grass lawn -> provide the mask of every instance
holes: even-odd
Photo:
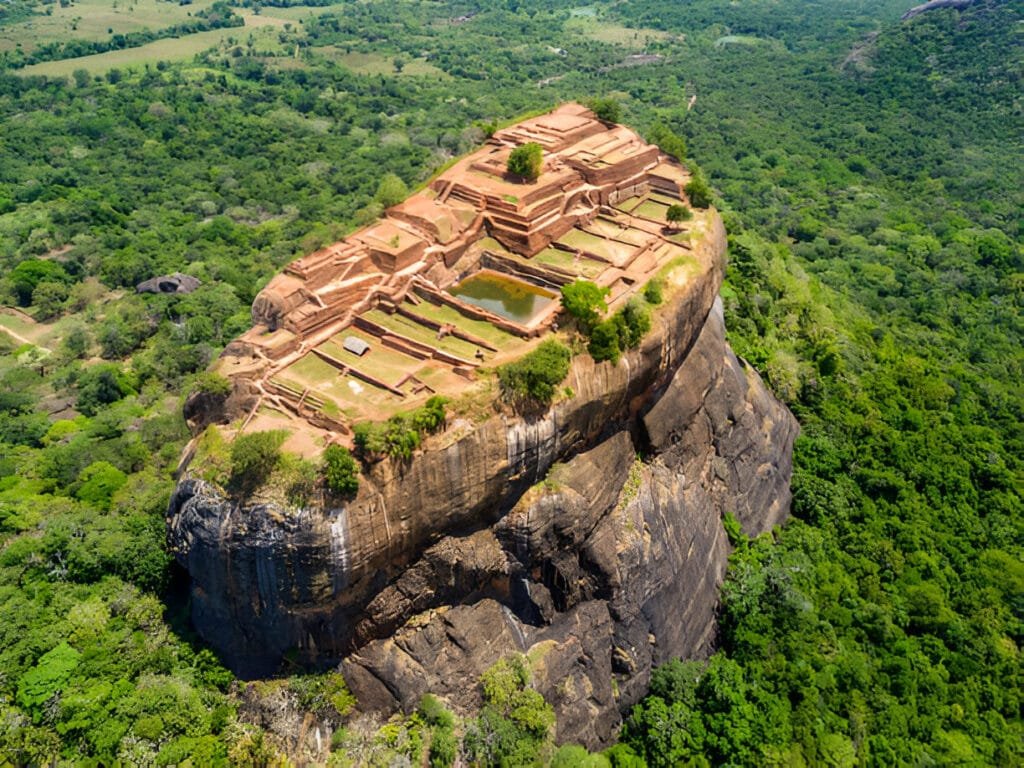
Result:
[[[645,244],[653,237],[651,233],[631,227],[623,227],[618,223],[604,217],[598,217],[590,224],[585,227],[586,231],[605,237],[609,237],[638,246]]]
[[[26,320],[21,317],[4,313],[0,313],[0,327],[7,329],[18,335],[27,339],[33,343],[36,343],[38,332],[38,326],[33,322]]]
[[[332,401],[348,415],[360,415],[367,405],[377,408],[392,408],[401,404],[402,400],[386,390],[372,385],[361,379],[348,375],[342,375],[338,369],[313,354],[308,354],[272,379],[277,383],[287,387],[299,394],[308,386],[322,399]]]
[[[634,209],[638,207],[643,202],[643,198],[636,196],[622,200],[613,207],[626,213],[632,213]]]
[[[667,205],[679,204],[681,203],[681,199],[677,197],[676,198],[663,194],[655,192],[651,192],[648,196],[649,200]]]
[[[390,314],[381,310],[372,310],[363,314],[364,318],[380,325],[395,333],[431,346],[459,357],[470,362],[476,362],[475,354],[477,350],[477,346],[460,338],[448,335],[439,340],[435,330],[396,313]],[[483,350],[485,355],[489,354],[487,350]]]
[[[605,43],[622,46],[637,50],[644,50],[650,43],[670,38],[670,34],[661,30],[629,28],[613,22],[602,20],[593,15],[586,14],[572,16],[565,24],[566,31],[575,33]]]
[[[336,46],[322,46],[311,49],[340,64],[358,74],[371,75],[391,75],[449,77],[444,71],[422,59],[409,59],[403,56],[404,64],[401,73],[397,72],[394,62],[396,56],[380,53],[347,52]]]
[[[70,327],[77,323],[77,318],[69,315],[49,323],[40,323],[13,312],[7,312],[0,310],[0,329],[8,330],[8,334],[19,346],[26,340],[34,345],[43,349],[54,349],[58,346]]]
[[[318,346],[320,350],[350,366],[389,385],[394,386],[408,373],[414,373],[424,362],[383,345],[379,338],[350,327]],[[350,336],[357,337],[370,345],[370,349],[362,357],[343,349],[344,339]]]
[[[640,216],[662,222],[667,221],[667,214],[668,206],[648,199],[633,211],[634,215]]]
[[[333,5],[321,6],[311,6],[297,5],[289,7],[262,7],[261,15],[280,19],[284,21],[297,22],[327,14],[340,11],[350,3],[340,2]]]
[[[588,232],[574,229],[570,231],[556,242],[587,251],[605,259],[614,264],[618,265],[626,262],[635,250],[633,246],[615,241],[604,239]]]
[[[753,36],[739,35],[727,35],[719,38],[714,43],[715,47],[720,48],[729,45],[735,45],[754,46],[761,42],[761,39]]]
[[[451,323],[462,330],[490,343],[499,350],[507,350],[522,342],[519,337],[504,331],[485,321],[467,318],[452,307],[445,305],[436,305],[424,300],[418,304],[407,303],[406,308],[415,314],[440,323]]]
[[[555,267],[588,279],[592,279],[608,268],[607,264],[582,256],[577,260],[572,253],[549,247],[535,255],[531,260],[538,263]]]
[[[658,258],[671,257],[658,271],[656,278],[662,281],[669,287],[678,287],[700,272],[700,265],[694,257],[681,252],[675,256],[671,256],[671,252],[664,249],[671,249],[678,252],[678,249],[666,244],[658,252]]]

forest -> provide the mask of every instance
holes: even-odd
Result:
[[[857,0],[750,2],[646,0],[578,6],[553,0],[367,2],[312,7],[301,22],[278,28],[276,54],[239,37],[190,60],[47,79],[0,71],[0,764],[285,765],[301,760],[259,714],[255,699],[277,697],[333,726],[332,765],[452,765],[458,752],[476,765],[525,766],[830,765],[1017,765],[1023,761],[1021,642],[1024,638],[1024,322],[1024,131],[1020,0],[989,0],[898,21],[911,2]],[[613,101],[625,122],[702,171],[729,230],[729,268],[722,292],[730,343],[799,417],[790,523],[753,541],[730,525],[734,550],[722,596],[718,650],[709,660],[669,662],[655,672],[649,695],[628,714],[619,743],[600,755],[552,743],[552,715],[518,659],[504,660],[480,681],[485,706],[475,717],[457,717],[429,696],[414,713],[382,724],[360,716],[338,673],[314,674],[285,662],[278,678],[247,685],[236,680],[189,630],[186,579],[165,547],[165,513],[187,432],[181,405],[227,342],[249,326],[249,303],[278,268],[376,217],[396,177],[413,189],[500,124],[568,99]],[[179,270],[203,281],[188,295],[136,294],[137,282]],[[22,1],[0,9],[0,28],[40,10]],[[374,74],[352,68],[357,55],[381,65]]]

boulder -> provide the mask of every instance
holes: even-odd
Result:
[[[200,279],[178,272],[167,275],[158,276],[139,283],[136,287],[136,293],[145,293],[186,294],[195,291],[201,284]]]

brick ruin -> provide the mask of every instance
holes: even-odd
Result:
[[[496,132],[485,145],[436,177],[426,188],[386,211],[385,217],[330,246],[292,262],[259,293],[252,306],[253,328],[230,344],[216,368],[250,393],[242,428],[257,420],[265,428],[281,417],[294,421],[296,415],[334,439],[345,440],[353,420],[382,418],[417,405],[432,394],[462,392],[481,366],[490,367],[523,354],[558,321],[557,288],[580,277],[610,288],[609,305],[617,308],[661,270],[689,252],[689,232],[665,227],[668,206],[685,198],[686,170],[628,128],[603,122],[582,105],[570,104]],[[508,316],[498,304],[469,299],[457,290],[470,275],[496,277],[515,296],[535,292],[539,309],[528,317]],[[506,174],[507,155],[517,146],[533,141],[543,147],[543,171],[535,182],[525,183]],[[689,228],[700,227],[699,212]]]

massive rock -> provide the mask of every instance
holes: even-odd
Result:
[[[572,391],[543,413],[525,417],[501,409],[477,423],[457,419],[405,464],[384,460],[365,472],[357,498],[338,508],[287,509],[278,505],[236,501],[186,472],[170,504],[171,546],[192,577],[193,622],[205,639],[243,676],[273,673],[285,654],[309,663],[339,662],[363,709],[411,708],[426,690],[443,695],[458,709],[469,710],[480,701],[474,681],[489,665],[510,652],[528,652],[538,687],[559,713],[559,736],[595,746],[612,738],[622,710],[644,694],[651,666],[674,656],[698,656],[710,650],[715,634],[714,613],[730,547],[720,519],[732,512],[750,535],[766,531],[788,514],[791,451],[798,424],[727,346],[718,294],[724,260],[725,238],[720,219],[711,211],[708,232],[693,248],[693,268],[660,310],[642,344],[615,364],[575,357],[566,384]]]
[[[694,348],[634,432],[625,427],[552,471],[493,526],[463,538],[447,537],[427,551],[368,606],[364,635],[386,637],[369,642],[345,659],[342,669],[364,707],[410,709],[428,690],[446,696],[456,707],[468,711],[479,705],[479,690],[466,684],[508,652],[525,652],[534,664],[535,683],[558,713],[559,737],[596,746],[612,739],[622,710],[644,694],[652,666],[676,656],[697,657],[710,651],[715,631],[714,612],[730,546],[720,520],[726,512],[734,514],[752,536],[782,521],[788,509],[791,450],[797,429],[794,419],[725,345],[720,304],[708,319]],[[416,617],[399,627],[398,615]]]

